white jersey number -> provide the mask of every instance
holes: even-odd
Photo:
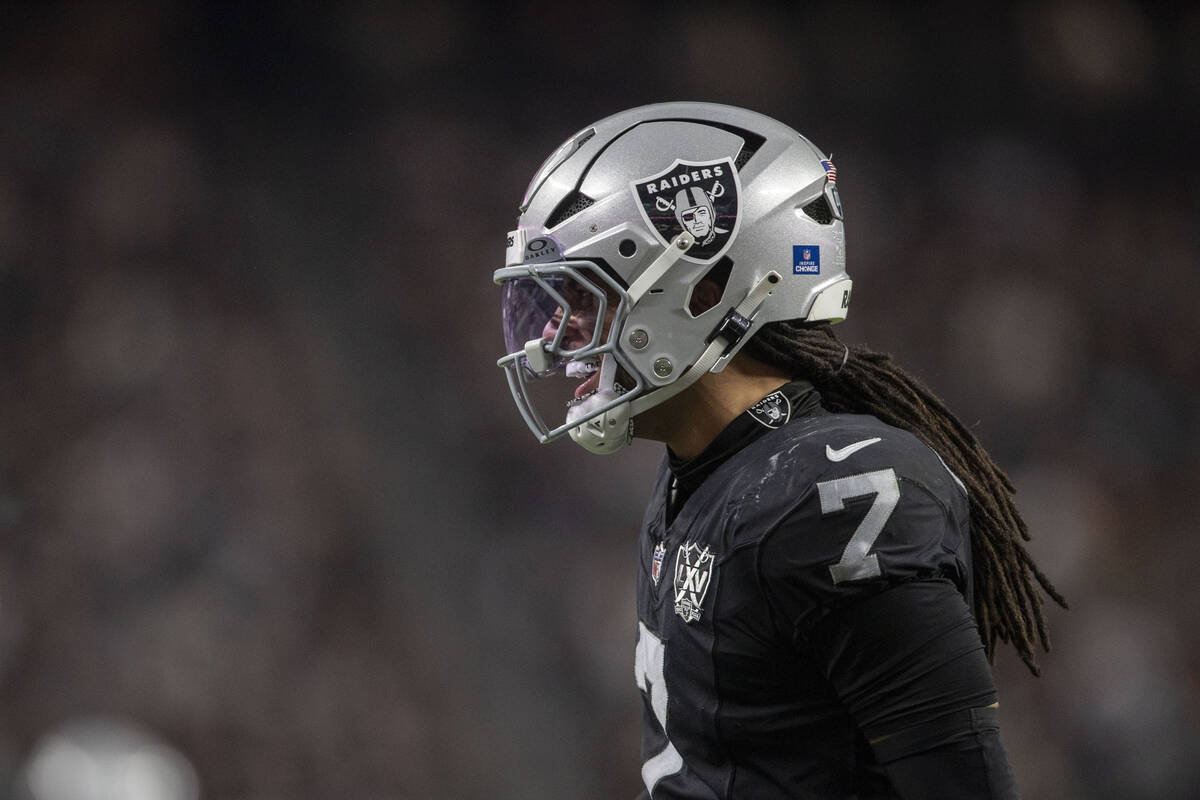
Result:
[[[654,714],[666,736],[668,695],[664,677],[664,664],[665,650],[663,642],[648,629],[645,624],[639,621],[639,632],[635,660],[635,674],[637,686],[649,696]],[[683,766],[682,758],[673,744],[668,740],[666,747],[643,764],[641,774],[648,792],[652,793],[655,785],[664,777],[679,772]]]
[[[823,482],[817,484],[822,514],[829,514],[842,511],[846,500],[875,495],[871,506],[846,545],[839,562],[830,566],[833,583],[876,577],[882,575],[877,556],[870,551],[898,503],[900,495],[898,482],[894,469],[889,469],[854,475]]]

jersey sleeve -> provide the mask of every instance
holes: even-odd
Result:
[[[772,523],[759,545],[758,566],[761,587],[780,633],[819,669],[856,722],[900,797],[1016,798],[1018,794],[995,721],[996,688],[970,606],[970,560],[965,497],[923,481],[933,470],[914,478],[911,470],[879,460],[854,470],[823,475]]]
[[[759,522],[769,530],[759,542],[758,568],[762,589],[780,628],[800,640],[830,612],[902,583],[938,577],[949,579],[966,598],[970,597],[969,553],[965,507],[958,509],[923,485],[890,466],[872,465],[863,471],[827,476],[815,483],[775,519]]]
[[[905,582],[830,613],[810,634],[806,648],[857,723],[899,795],[904,798],[971,798],[1009,800],[1020,796],[1000,738],[993,678],[972,616],[958,590],[945,579]]]

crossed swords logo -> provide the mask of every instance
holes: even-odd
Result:
[[[676,204],[672,201],[667,199],[661,195],[656,197],[655,206],[661,212],[674,212],[676,208]],[[709,197],[710,201],[723,196],[725,192],[725,186],[719,181],[714,181],[711,189],[705,190],[706,195]]]

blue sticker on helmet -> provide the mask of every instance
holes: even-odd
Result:
[[[820,274],[820,248],[816,245],[793,245],[793,274]]]

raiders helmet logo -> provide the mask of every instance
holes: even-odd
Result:
[[[726,158],[718,161],[702,162],[676,161],[664,171],[632,182],[631,186],[637,197],[644,218],[663,244],[667,244],[685,230],[696,240],[682,258],[698,263],[711,263],[724,254],[737,234],[739,221],[740,181],[732,159]]]

